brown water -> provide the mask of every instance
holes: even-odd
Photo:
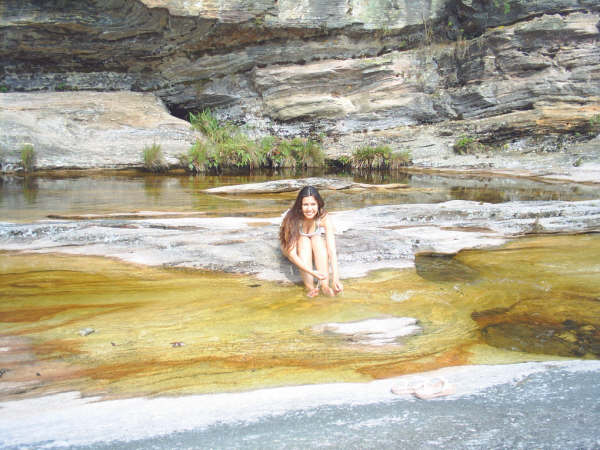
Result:
[[[553,183],[524,179],[469,177],[465,175],[440,175],[421,173],[372,173],[367,175],[329,174],[320,171],[297,174],[283,173],[261,173],[252,175],[202,176],[174,175],[154,175],[131,171],[127,172],[83,172],[76,176],[71,173],[47,174],[26,177],[14,176],[0,176],[0,221],[23,222],[44,219],[51,215],[68,216],[91,214],[128,213],[138,211],[167,211],[226,216],[236,215],[255,216],[278,216],[289,206],[295,194],[218,196],[202,193],[203,189],[225,185],[255,182],[294,177],[329,176],[373,184],[388,183],[403,183],[408,185],[407,189],[388,191],[324,191],[323,195],[330,210],[351,209],[380,204],[434,203],[457,199],[491,202],[495,203],[520,200],[585,200],[599,198],[600,187],[580,184]]]
[[[362,381],[460,364],[503,363],[571,357],[597,358],[600,354],[600,235],[538,237],[518,240],[502,248],[484,251],[463,251],[453,258],[431,255],[418,257],[416,269],[379,271],[361,279],[347,280],[341,297],[308,299],[299,286],[270,283],[246,277],[200,272],[166,270],[137,266],[102,258],[0,253],[0,368],[6,369],[0,393],[7,396],[73,389],[109,395],[170,394],[234,391],[271,386],[348,381]],[[424,332],[400,340],[395,345],[370,346],[313,331],[314,325],[389,316],[417,318]],[[86,328],[95,330],[83,337]]]

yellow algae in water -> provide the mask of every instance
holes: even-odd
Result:
[[[3,375],[3,381],[20,382],[24,391],[80,389],[88,393],[115,395],[206,393],[295,384],[368,380],[452,365],[475,363],[502,363],[549,359],[581,347],[582,357],[593,357],[600,333],[600,271],[600,237],[596,235],[525,238],[498,249],[462,252],[450,258],[420,258],[417,270],[383,270],[360,279],[346,280],[342,297],[308,299],[300,286],[272,283],[241,276],[143,267],[100,258],[51,255],[0,253],[0,335],[17,335],[22,355],[29,354],[19,362],[17,347],[0,355],[0,367],[12,369]],[[384,317],[414,317],[422,328],[421,334],[399,339],[397,345],[364,345],[349,337],[315,331],[317,325],[335,322],[347,322]],[[552,328],[556,340],[540,346],[535,333]]]
[[[311,327],[323,322],[356,320],[382,314],[381,301],[365,302],[360,289],[352,294],[352,281],[345,297],[308,299],[300,287],[262,282],[246,277],[201,272],[166,270],[136,266],[106,259],[52,255],[4,254],[0,257],[3,302],[0,308],[2,333],[28,337],[39,360],[60,362],[71,369],[62,371],[63,379],[53,378],[54,384],[71,380],[73,385],[90,392],[105,392],[111,394],[137,394],[211,392],[300,383],[368,379],[355,368],[375,362],[387,353],[402,352],[397,348],[369,355],[347,343],[311,333]]]

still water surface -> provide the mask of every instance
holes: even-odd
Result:
[[[295,194],[219,196],[203,193],[203,189],[225,185],[250,183],[294,177],[322,176],[342,178],[369,184],[398,183],[407,184],[407,188],[393,191],[323,191],[329,210],[344,210],[380,204],[435,203],[458,199],[497,203],[522,200],[559,200],[572,201],[600,198],[600,187],[581,184],[551,183],[526,179],[478,177],[401,172],[363,176],[314,172],[300,174],[272,173],[238,176],[153,175],[136,172],[87,173],[77,176],[42,175],[26,177],[0,176],[0,217],[2,221],[23,222],[43,219],[50,215],[72,215],[125,213],[135,211],[156,211],[197,212],[212,215],[277,216],[289,206]]]

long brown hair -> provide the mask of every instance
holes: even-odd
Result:
[[[299,230],[304,216],[302,212],[302,202],[303,198],[312,196],[316,200],[318,207],[317,218],[321,218],[325,216],[326,212],[324,208],[324,202],[317,189],[312,186],[306,186],[300,190],[293,205],[286,214],[281,224],[279,236],[282,248],[287,251],[297,243],[300,235]]]

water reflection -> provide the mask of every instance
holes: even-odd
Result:
[[[71,215],[114,213],[155,210],[166,211],[200,212],[220,216],[230,215],[267,216],[278,215],[289,206],[294,193],[256,195],[218,196],[202,193],[203,189],[225,185],[261,182],[270,180],[316,176],[338,177],[361,183],[376,184],[396,183],[409,185],[405,189],[368,191],[323,191],[329,210],[342,210],[380,204],[435,203],[457,199],[496,203],[521,200],[583,200],[599,198],[600,187],[596,186],[538,182],[526,179],[475,177],[408,172],[326,173],[322,170],[296,172],[290,171],[191,176],[186,174],[164,174],[158,175],[132,171],[120,172],[97,172],[38,174],[25,177],[0,175],[0,214],[4,220],[21,222],[42,219],[51,214],[60,216]]]
[[[166,181],[165,177],[163,177],[156,175],[150,175],[145,177],[144,178],[144,192],[148,198],[154,201],[158,200],[162,194],[163,189],[163,185]]]
[[[394,183],[411,184],[411,181],[414,175],[408,172],[394,171],[380,171],[358,170],[357,171],[347,172],[347,176],[352,178],[357,182],[371,184],[383,184]]]
[[[450,195],[458,199],[475,201],[489,203],[502,203],[508,201],[505,193],[497,189],[491,189],[486,186],[479,189],[470,189],[466,187],[458,186],[453,186],[450,190]],[[520,198],[520,200],[530,200],[526,198]]]

